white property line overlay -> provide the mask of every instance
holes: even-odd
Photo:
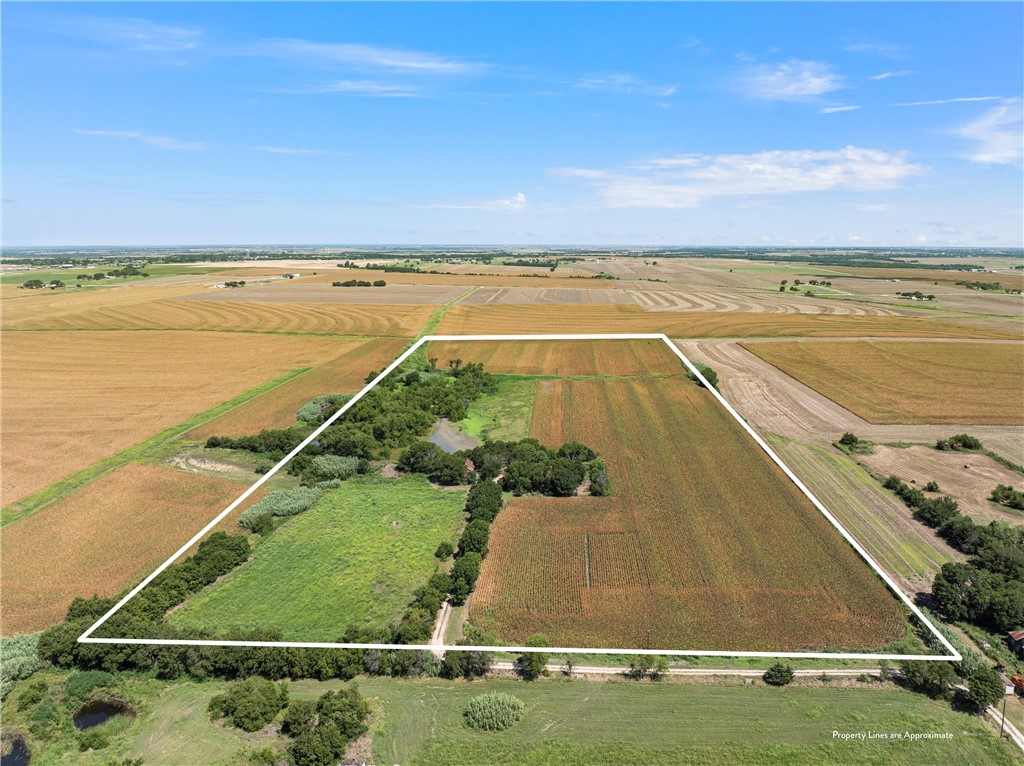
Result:
[[[772,449],[706,379],[695,366],[664,333],[646,334],[439,335],[425,336],[418,340],[281,460],[125,596],[76,640],[81,643],[112,644],[257,647],[399,649],[431,651],[446,650],[516,653],[536,652],[559,653],[780,658],[958,661],[963,657],[868,553],[814,495]],[[611,649],[605,648],[420,645],[410,644],[310,642],[111,638],[95,637],[90,635],[179,557],[186,552],[271,477],[424,344],[432,342],[582,340],[635,340],[640,339],[661,340],[793,482],[885,583],[951,654],[947,655],[911,655],[864,653],[726,651],[710,650]]]

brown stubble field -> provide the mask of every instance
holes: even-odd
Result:
[[[437,334],[462,335],[525,333],[548,334],[584,333],[664,333],[672,337],[796,337],[811,336],[852,337],[873,336],[882,337],[993,338],[1020,339],[1022,334],[1019,326],[984,326],[937,319],[893,316],[850,316],[740,312],[646,312],[640,306],[618,304],[608,305],[570,305],[520,306],[491,305],[475,306],[455,305],[448,310]]]
[[[99,460],[286,373],[319,364],[338,355],[338,339],[201,332],[3,332],[3,502],[5,506]]]
[[[687,380],[677,379],[603,379],[539,381],[532,434],[550,446],[575,438],[597,449],[607,460],[615,494],[608,498],[517,498],[510,502],[493,524],[489,547],[470,612],[474,624],[506,641],[520,643],[536,631],[546,634],[555,646],[625,647],[665,649],[808,650],[878,648],[903,635],[903,610],[893,595],[828,522],[738,426],[716,400]]]
[[[861,342],[769,343],[743,344],[745,348],[789,375],[872,423],[990,425],[1024,425],[1024,343],[966,343],[865,341]]]
[[[3,563],[2,635],[33,632],[60,621],[74,596],[112,596],[138,583],[243,491],[239,483],[154,466],[132,464],[123,467],[83,487],[79,491],[4,529],[0,545]]]
[[[367,374],[381,370],[397,358],[408,343],[405,339],[373,339],[335,340],[336,348],[343,349],[340,355],[209,421],[186,433],[185,439],[203,440],[213,435],[240,436],[254,433],[262,429],[285,428],[296,423],[296,413],[301,406],[323,393],[354,393],[363,388]]]
[[[450,360],[458,358],[465,362],[482,363],[488,372],[504,374],[560,376],[585,375],[628,375],[682,375],[686,372],[678,358],[668,353],[663,339],[637,339],[633,340],[610,340],[597,342],[584,340],[531,342],[509,341],[488,342],[464,341],[429,343],[426,349],[427,357],[437,358],[439,367],[446,368]]]

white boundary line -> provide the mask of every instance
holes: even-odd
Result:
[[[653,334],[552,334],[530,335],[447,335],[423,336],[281,460],[125,596],[76,640],[81,643],[109,644],[260,647],[399,649],[432,651],[443,650],[484,651],[513,653],[536,652],[559,653],[693,656],[780,658],[958,661],[963,657],[841,524],[810,491],[763,439],[759,436],[666,335]],[[635,339],[662,340],[684,365],[723,406],[867,563],[883,581],[951,654],[947,655],[911,655],[863,653],[793,652],[758,652],[703,650],[659,650],[562,647],[455,646],[367,643],[294,642],[112,638],[92,637],[92,633],[111,617],[165,569],[199,540],[342,415],[424,344],[433,342],[492,341],[595,340],[631,340]]]

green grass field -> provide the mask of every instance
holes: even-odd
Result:
[[[535,380],[500,377],[495,393],[482,396],[473,403],[467,418],[458,423],[460,428],[478,439],[507,440],[519,440],[529,436],[537,384]]]
[[[1020,754],[999,743],[993,732],[981,719],[953,711],[948,704],[894,688],[836,688],[696,685],[554,680],[530,683],[498,679],[470,683],[421,680],[361,679],[362,694],[379,699],[385,716],[373,742],[374,762],[407,766],[462,766],[616,764],[890,764],[1020,764]],[[503,733],[480,733],[463,724],[462,712],[470,697],[489,691],[507,691],[527,703],[522,721]],[[833,732],[952,733],[950,740],[842,742],[833,739]],[[294,697],[317,695],[322,684],[302,681],[292,687]]]
[[[464,519],[465,492],[434,489],[423,476],[395,479],[361,478],[348,481],[339,489],[325,494],[309,511],[287,520],[254,552],[251,560],[183,605],[169,617],[173,625],[212,628],[280,628],[287,640],[333,641],[339,638],[350,624],[380,628],[396,622],[412,598],[413,590],[424,584],[437,567],[434,551],[443,539],[455,543]]]

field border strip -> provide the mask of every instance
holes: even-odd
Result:
[[[577,654],[607,654],[826,659],[960,661],[962,656],[840,523],[810,491],[761,437],[757,434],[682,352],[665,333],[602,334],[429,335],[419,338],[369,383],[166,560],[77,638],[78,643],[171,646],[214,646],[398,650],[445,651],[478,651],[523,653],[538,652]],[[540,341],[545,340],[661,340],[783,471],[916,617],[949,650],[950,655],[915,655],[827,652],[777,652],[710,650],[669,650],[565,647],[463,646],[372,643],[208,640],[190,639],[150,639],[93,637],[93,633],[163,571],[198,542],[212,529],[387,376],[426,343],[435,342],[487,341]]]

